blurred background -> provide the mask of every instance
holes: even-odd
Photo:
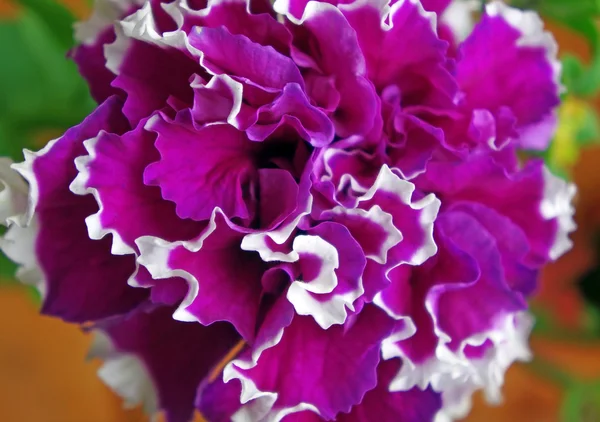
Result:
[[[473,410],[466,422],[600,422],[600,170],[600,39],[597,26],[600,4],[597,0],[514,0],[513,6],[538,10],[557,39],[564,72],[563,82],[567,89],[560,111],[560,125],[550,150],[543,156],[555,173],[574,181],[580,189],[576,200],[578,231],[573,235],[574,249],[544,271],[537,299],[531,304],[537,320],[531,340],[534,360],[526,364],[516,364],[507,372],[503,404],[493,407],[487,406],[479,395],[475,397]],[[120,401],[95,376],[100,363],[87,360],[86,355],[91,339],[77,328],[38,314],[39,300],[37,293],[13,280],[15,267],[0,255],[0,422],[140,422],[146,420],[139,409],[124,410]],[[74,21],[87,17],[92,5],[84,0],[0,0],[0,125],[0,155],[22,160],[21,148],[38,149],[93,110],[94,104],[68,53],[73,44],[72,28]]]

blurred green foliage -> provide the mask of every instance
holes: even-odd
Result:
[[[0,18],[0,55],[2,62],[0,69],[0,156],[7,156],[16,161],[22,161],[22,148],[37,149],[49,140],[50,133],[57,135],[82,120],[95,106],[85,82],[80,76],[74,63],[67,58],[67,53],[74,43],[72,27],[75,21],[73,14],[62,5],[53,0],[19,0],[20,10],[16,17]],[[14,265],[0,254],[0,278],[8,278],[14,274]]]

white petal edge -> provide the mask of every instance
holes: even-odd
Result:
[[[111,254],[118,255],[134,254],[135,250],[124,242],[117,230],[104,227],[101,222],[101,217],[104,211],[104,207],[97,189],[88,187],[90,163],[97,159],[96,146],[100,138],[107,133],[101,130],[96,137],[84,141],[83,144],[89,155],[80,156],[75,159],[75,165],[79,173],[69,186],[71,192],[78,195],[85,195],[92,194],[99,207],[99,211],[87,217],[85,220],[88,230],[88,234],[91,239],[98,240],[109,234],[112,234]]]
[[[450,27],[455,38],[455,41],[459,43],[464,41],[472,31],[474,27],[474,22],[473,13],[479,9],[481,4],[480,0],[452,0],[448,7],[443,13],[441,17],[442,22]]]
[[[102,32],[109,28],[131,8],[135,6],[141,6],[145,0],[95,0],[92,13],[87,20],[74,24],[74,37],[77,42],[86,45],[92,45],[95,43]]]
[[[281,342],[285,328],[281,328],[276,335],[261,344],[256,344],[249,360],[236,359],[228,363],[223,370],[223,381],[226,383],[234,379],[239,379],[242,386],[242,390],[240,400],[243,406],[232,418],[232,422],[245,422],[249,421],[264,422],[280,422],[286,415],[291,414],[305,410],[309,410],[319,415],[321,414],[316,407],[308,403],[301,403],[296,406],[289,408],[273,408],[279,394],[271,392],[264,392],[258,389],[254,382],[236,369],[236,366],[243,369],[250,369],[256,366],[263,351],[275,346]]]
[[[540,211],[543,217],[548,220],[557,219],[557,223],[558,227],[554,242],[549,252],[549,256],[553,260],[557,259],[566,252],[571,249],[573,243],[568,235],[577,228],[573,218],[575,210],[572,204],[574,198],[577,190],[575,185],[567,182],[552,174],[548,168],[544,166],[544,197],[540,205]]]
[[[341,294],[333,295],[328,301],[320,300],[310,294],[327,294],[333,292],[338,283],[335,271],[339,266],[337,250],[330,244],[317,236],[298,236],[294,241],[294,252],[299,253],[308,252],[323,258],[323,263],[320,273],[317,278],[308,282],[295,281],[288,287],[287,298],[299,315],[312,316],[322,329],[327,329],[336,324],[343,324],[347,317],[347,309],[354,311],[353,303],[365,292],[361,280],[359,280],[358,287],[354,290]]]
[[[38,231],[37,219],[34,217],[27,226],[23,227],[16,224],[11,225],[3,237],[0,237],[0,249],[5,255],[19,266],[16,272],[16,278],[24,284],[35,287],[43,300],[46,296],[46,286],[43,274],[36,257],[35,247]]]
[[[150,2],[145,2],[142,7],[135,12],[121,20],[115,23],[115,28],[116,38],[114,42],[104,46],[104,54],[106,61],[106,67],[117,76],[118,76],[120,67],[133,40],[138,40],[153,44],[161,48],[176,48],[183,51],[187,51],[194,57],[198,56],[197,50],[193,48],[190,44],[186,33],[179,29],[162,34],[159,32],[155,21]],[[167,13],[172,13],[176,10],[172,7],[163,7]],[[172,17],[177,23],[177,15]]]
[[[433,237],[433,226],[441,204],[440,200],[433,194],[429,194],[417,201],[412,202],[412,197],[415,190],[415,185],[408,181],[404,180],[391,169],[387,165],[383,165],[375,182],[371,188],[369,188],[365,194],[358,198],[358,204],[371,200],[378,191],[386,192],[394,195],[399,198],[401,202],[416,211],[420,211],[419,221],[424,232],[424,237],[422,246],[406,261],[401,263],[415,266],[420,265],[437,253],[437,246]],[[341,207],[336,207],[333,212],[342,212],[345,210]],[[385,263],[387,259],[380,256],[376,262],[381,262]],[[392,224],[393,230],[400,232]]]
[[[366,254],[366,257],[380,264],[385,264],[387,261],[387,255],[389,250],[398,244],[403,240],[403,234],[394,226],[392,215],[387,212],[383,211],[379,205],[375,205],[368,210],[358,208],[350,209],[342,206],[338,206],[327,212],[327,215],[344,215],[361,217],[362,219],[370,221],[379,226],[387,233],[386,239],[382,244],[380,250],[376,253]],[[359,199],[359,204],[362,200],[363,197]]]
[[[184,322],[199,322],[198,318],[191,314],[187,309],[194,301],[198,294],[200,289],[198,280],[188,272],[180,269],[172,269],[168,264],[170,255],[172,251],[179,247],[183,247],[192,252],[196,252],[202,249],[204,242],[216,229],[216,221],[217,215],[221,215],[229,226],[234,227],[233,223],[228,220],[221,209],[217,207],[213,211],[209,224],[199,237],[190,241],[181,241],[169,242],[163,239],[152,236],[142,236],[135,241],[140,253],[137,259],[137,265],[143,265],[155,280],[179,277],[185,279],[188,285],[188,292],[182,302],[173,314],[173,319]],[[138,284],[135,279],[137,272],[137,268],[135,273],[127,282],[133,287],[144,287],[148,288],[153,286],[143,286]]]
[[[465,417],[470,409],[471,394],[478,390],[483,389],[486,399],[491,403],[498,403],[501,399],[501,391],[506,370],[514,361],[527,361],[532,357],[528,345],[528,339],[533,323],[533,318],[526,311],[503,315],[489,331],[471,337],[463,341],[457,352],[452,352],[446,345],[451,339],[437,328],[435,332],[440,339],[434,357],[421,364],[415,364],[393,343],[411,336],[411,325],[395,338],[391,337],[383,342],[382,352],[384,360],[401,357],[404,363],[389,387],[390,391],[406,391],[416,386],[423,389],[430,385],[436,391],[442,393],[443,407],[436,417],[435,422],[448,422]],[[493,344],[481,358],[471,359],[465,356],[464,351],[467,346],[479,346],[488,340]],[[433,323],[437,327],[437,322]]]
[[[508,6],[504,2],[496,0],[486,5],[486,14],[492,17],[501,17],[512,27],[521,32],[521,36],[517,43],[518,46],[526,47],[543,48],[546,53],[546,58],[552,67],[554,80],[558,90],[558,94],[564,93],[565,89],[561,84],[561,79],[562,65],[558,58],[558,45],[552,34],[548,31],[544,31],[544,25],[543,21],[537,13],[533,11],[525,11]]]
[[[0,157],[0,225],[8,225],[14,223],[20,223],[26,211],[27,207],[28,187],[25,181],[18,172],[11,168],[13,161],[4,157]]]
[[[98,358],[105,361],[98,371],[99,378],[123,399],[126,408],[133,408],[141,404],[146,414],[153,415],[158,412],[158,395],[151,377],[142,361],[133,354],[123,353],[116,349],[109,336],[100,330],[93,330],[94,339],[88,355],[88,359]]]

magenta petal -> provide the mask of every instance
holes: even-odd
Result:
[[[464,104],[470,109],[487,109],[496,115],[501,107],[508,107],[517,119],[516,128],[524,135],[518,141],[521,147],[542,150],[546,148],[551,138],[554,128],[554,111],[559,102],[558,62],[556,60],[556,45],[551,35],[543,31],[543,24],[540,18],[532,12],[525,12],[514,9],[499,3],[488,5],[487,12],[468,38],[462,45],[460,51],[461,58],[458,62],[456,75],[460,88],[464,93]],[[490,56],[489,51],[496,52]]]
[[[336,127],[336,133],[343,138],[355,134],[367,134],[373,127],[377,118],[378,100],[373,85],[366,77],[365,59],[361,50],[356,33],[341,12],[336,8],[325,3],[312,2],[308,4],[304,22],[295,37],[301,40],[297,47],[301,54],[308,54],[315,62],[319,73],[335,76],[335,85],[340,97],[338,106],[332,117]],[[295,61],[300,61],[298,56]]]
[[[436,318],[441,329],[452,338],[450,345],[457,348],[462,341],[477,334],[484,333],[493,329],[502,316],[526,309],[526,304],[519,293],[511,290],[504,276],[501,258],[495,239],[472,217],[467,214],[459,212],[448,212],[439,222],[444,234],[459,248],[473,257],[478,263],[480,274],[478,280],[472,284],[440,291],[436,301]],[[459,309],[461,317],[457,319]]]
[[[119,93],[119,90],[110,86],[116,75],[111,72],[105,65],[104,46],[115,41],[115,35],[114,30],[111,26],[97,36],[96,40],[90,44],[82,44],[75,47],[69,54],[77,65],[80,73],[88,83],[92,97],[100,104],[112,95]]]
[[[241,384],[239,380],[234,380],[224,383],[221,376],[211,383],[201,387],[198,391],[196,405],[201,414],[211,422],[232,422],[232,416],[243,406],[240,402],[241,390]]]
[[[408,333],[401,338],[397,346],[402,352],[401,356],[392,352],[390,356],[400,356],[407,357],[412,363],[423,363],[432,357],[440,340],[435,330],[435,314],[431,315],[430,305],[431,299],[437,292],[475,283],[480,274],[477,261],[459,248],[444,235],[436,234],[436,242],[438,246],[438,253],[421,266],[414,268],[403,266],[394,269],[389,273],[390,285],[378,297],[376,302],[381,305],[393,316],[400,321],[395,330]],[[417,332],[407,331],[405,317],[409,317]],[[437,219],[443,222],[444,212]]]
[[[175,276],[182,277],[188,282],[189,288],[187,295],[175,315],[177,319],[185,321],[198,321],[206,326],[218,321],[229,321],[247,342],[252,342],[254,338],[262,292],[261,278],[267,267],[257,253],[244,251],[239,247],[243,235],[230,227],[231,223],[220,214],[216,214],[211,223],[214,227],[212,232],[203,239],[199,250],[191,251],[189,246],[181,242],[169,244],[150,238],[138,241],[141,252],[140,263],[145,266],[156,280],[155,285],[162,283]]]
[[[257,114],[257,123],[247,129],[248,137],[254,141],[263,141],[269,136],[284,122],[293,127],[304,140],[316,147],[324,147],[334,139],[334,126],[325,113],[311,105],[301,86],[295,83],[285,85],[281,95],[272,103],[259,108]]]
[[[189,80],[192,75],[202,72],[201,66],[184,53],[174,48],[165,48],[134,39],[128,48],[123,61],[116,70],[118,74],[111,86],[122,89],[128,95],[122,110],[134,127],[142,119],[148,117],[156,110],[161,110],[167,103],[167,98],[174,97],[187,103],[191,103],[193,95]]]
[[[207,126],[197,129],[170,121],[164,117],[156,116],[148,122],[147,128],[157,133],[156,147],[160,152],[162,159],[146,168],[144,175],[145,184],[160,186],[163,198],[175,202],[177,215],[181,218],[189,218],[199,221],[209,219],[215,207],[221,208],[228,217],[250,218],[255,211],[245,202],[251,198],[255,175],[254,156],[258,144],[248,140],[244,133],[231,126],[224,124]],[[189,157],[196,157],[193,162]]]
[[[190,44],[203,54],[202,63],[208,70],[215,74],[226,74],[248,80],[261,87],[282,90],[287,83],[297,83],[303,86],[302,78],[298,69],[291,59],[277,52],[271,47],[266,47],[253,42],[243,35],[233,35],[224,28],[207,28],[197,29],[190,34]]]
[[[71,129],[33,158],[31,165],[32,174],[27,177],[32,185],[37,187],[35,210],[39,224],[39,231],[36,241],[36,254],[46,281],[47,292],[42,309],[43,313],[60,317],[68,321],[81,322],[107,317],[127,312],[146,298],[147,292],[128,287],[127,281],[136,268],[133,256],[111,256],[111,239],[90,240],[84,219],[98,211],[98,206],[92,195],[78,196],[69,191],[69,186],[78,173],[74,163],[75,157],[87,154],[82,141],[96,136],[101,129],[122,133],[129,128],[120,111],[121,101],[112,96],[81,124]]]
[[[288,327],[284,329],[283,336],[277,344],[261,353],[256,366],[246,370],[237,368],[241,376],[254,382],[259,391],[277,392],[275,407],[282,408],[293,407],[302,403],[312,404],[318,408],[325,419],[333,420],[340,411],[349,412],[352,406],[361,402],[365,393],[376,386],[376,368],[379,362],[380,342],[389,332],[392,323],[385,314],[373,307],[366,306],[355,320],[345,326],[335,326],[326,331],[321,329],[312,318],[296,316]]]
[[[455,210],[459,210],[467,213],[476,218],[485,230],[493,236],[501,256],[504,276],[511,289],[518,291],[526,297],[530,296],[535,291],[539,271],[535,265],[530,265],[527,261],[527,256],[530,250],[529,241],[521,227],[514,223],[507,217],[500,214],[492,209],[476,203],[458,203],[451,208]]]
[[[559,221],[554,218],[547,218],[544,214],[545,197],[548,185],[543,162],[539,160],[531,161],[521,170],[513,174],[509,174],[489,156],[479,156],[459,164],[445,163],[431,163],[425,176],[418,179],[417,185],[427,190],[436,192],[443,202],[470,201],[483,204],[508,218],[522,229],[529,241],[530,248],[527,260],[531,265],[539,265],[548,261],[553,255],[553,250],[560,227]],[[489,190],[488,186],[494,186],[494,190]]]
[[[257,1],[253,0],[249,2],[240,1],[213,3],[207,13],[194,17],[194,19],[186,19],[183,26],[183,30],[188,33],[192,30],[192,25],[214,28],[225,27],[231,34],[242,35],[254,42],[264,46],[271,46],[277,51],[283,54],[288,53],[291,41],[291,35],[284,25],[277,21],[275,17],[265,12],[256,13],[258,12],[248,13],[248,6],[253,7]]]
[[[387,361],[381,361],[377,369],[377,387],[366,394],[362,402],[353,408],[349,414],[340,415],[336,420],[340,422],[370,422],[375,420],[382,422],[422,422],[433,421],[437,413],[442,408],[442,395],[436,392],[430,387],[424,390],[414,388],[408,391],[392,392],[388,391],[391,382],[402,364],[399,358]]]
[[[451,107],[456,91],[456,85],[448,69],[446,54],[447,43],[437,37],[431,16],[426,13],[419,2],[403,1],[392,6],[389,19],[392,26],[388,29],[381,27],[381,11],[372,5],[345,9],[344,13],[357,33],[360,46],[365,55],[367,70],[369,77],[379,91],[393,84],[398,87],[402,95],[401,105],[405,107],[413,105],[435,107]]]
[[[172,319],[172,308],[161,308],[148,312],[140,310],[129,316],[97,324],[95,328],[107,335],[114,351],[106,357],[109,363],[120,356],[133,356],[140,361],[147,372],[158,400],[157,408],[165,412],[167,422],[188,422],[194,409],[194,401],[199,385],[211,375],[212,370],[239,340],[236,332],[230,325],[221,323],[206,327],[199,324],[178,322]],[[112,372],[120,369],[116,367],[112,370],[107,364],[99,373],[109,385],[119,391],[119,381],[131,383],[128,388],[144,380],[137,379],[124,380],[128,375],[122,368],[120,373]]]
[[[142,236],[156,236],[169,241],[180,240],[188,240],[199,234],[203,227],[192,221],[181,220],[175,213],[175,206],[172,202],[164,201],[158,187],[148,186],[143,183],[143,173],[146,166],[160,158],[159,154],[154,145],[156,135],[143,129],[146,121],[142,121],[136,129],[121,136],[104,132],[85,144],[91,156],[85,157],[79,178],[85,191],[94,193],[101,209],[98,214],[88,218],[87,222],[91,238],[100,239],[107,231],[115,234],[113,252],[124,253],[136,250],[135,240]]]

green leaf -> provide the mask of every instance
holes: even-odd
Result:
[[[600,88],[600,51],[595,53],[592,63],[587,68],[578,58],[567,54],[562,57],[563,71],[563,82],[570,94],[581,97],[590,97],[595,95]]]
[[[561,408],[561,420],[564,422],[594,422],[600,420],[600,383],[596,382],[583,382],[572,382],[566,392]]]
[[[10,156],[17,160],[23,159],[20,151],[24,147],[32,147],[35,133],[48,129],[62,131],[78,123],[93,109],[94,105],[85,82],[80,76],[74,63],[65,57],[66,49],[56,39],[46,24],[44,18],[29,10],[25,10],[17,20],[0,20],[0,56],[7,58],[0,67],[0,154]]]
[[[594,108],[588,105],[586,106],[584,118],[579,128],[576,136],[576,140],[577,144],[581,147],[594,143],[600,142],[600,125],[599,118]]]
[[[20,5],[37,16],[47,28],[50,35],[54,37],[61,47],[65,51],[73,46],[73,26],[75,22],[75,17],[66,7],[54,0],[17,0]]]

